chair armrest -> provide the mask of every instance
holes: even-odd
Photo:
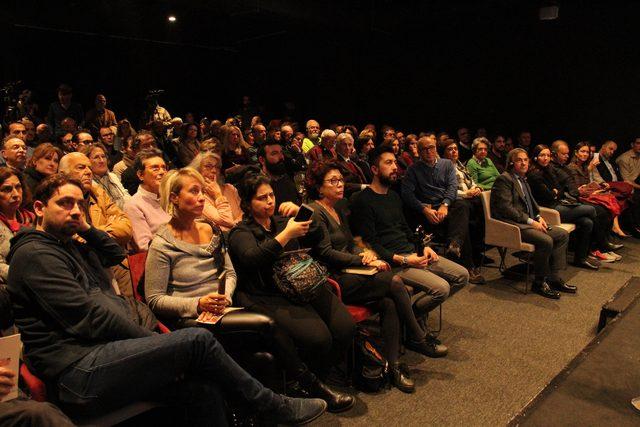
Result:
[[[334,292],[337,296],[340,301],[342,301],[342,294],[340,285],[334,279],[328,278],[327,279],[327,283],[332,287]]]
[[[45,384],[37,377],[31,373],[25,363],[21,363],[20,370],[20,375],[22,378],[30,393],[32,399],[39,402],[47,402],[47,393]]]
[[[516,250],[520,250],[522,242],[520,230],[518,226],[502,221],[491,218],[485,220],[485,244],[495,246],[503,247]]]
[[[540,214],[544,219],[547,223],[549,225],[560,225],[561,223],[560,215],[558,211],[554,209],[544,207],[540,207],[539,210],[540,210]]]

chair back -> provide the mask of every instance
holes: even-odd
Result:
[[[141,252],[128,256],[128,261],[131,279],[133,290],[133,294],[137,301],[145,302],[143,297],[138,290],[140,282],[144,275],[147,252]]]

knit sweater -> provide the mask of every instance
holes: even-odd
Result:
[[[225,292],[227,298],[230,302],[236,286],[236,274],[220,233],[215,232],[210,242],[202,245],[185,242],[175,238],[166,223],[160,227],[153,239],[147,256],[145,270],[145,295],[149,306],[156,315],[166,318],[194,318],[198,316],[197,309],[199,298],[217,290],[219,283],[218,278],[222,271],[226,271]]]
[[[146,250],[155,233],[161,225],[166,224],[172,217],[160,207],[159,196],[146,190],[140,185],[135,195],[125,203],[125,213],[130,219],[133,230],[133,239],[134,249],[140,251]]]

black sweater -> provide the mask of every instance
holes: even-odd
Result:
[[[286,228],[288,218],[277,216],[272,217],[272,228],[270,232],[266,230],[249,216],[230,231],[229,238],[230,255],[237,274],[237,291],[255,295],[281,295],[273,280],[273,265],[284,252],[300,249],[300,245],[297,239],[291,239],[284,248],[274,237]],[[307,240],[311,242],[317,240],[320,236],[320,229],[316,226],[311,226]]]
[[[392,264],[394,254],[415,253],[415,246],[412,242],[412,233],[406,222],[402,209],[402,201],[397,193],[390,189],[387,194],[377,194],[371,188],[367,188],[355,194],[351,202],[351,227],[354,235],[359,236],[385,261]]]
[[[8,278],[8,287],[13,303],[15,322],[22,335],[27,363],[44,381],[54,381],[61,372],[99,346],[114,341],[149,336],[153,333],[129,320],[127,302],[114,294],[111,285],[111,280],[103,268],[115,265],[124,259],[125,254],[119,245],[106,233],[93,227],[80,235],[88,243],[84,244],[73,241],[63,242],[45,232],[32,229],[22,229],[11,241],[11,249],[8,257],[11,266]]]

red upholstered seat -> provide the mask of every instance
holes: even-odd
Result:
[[[370,309],[364,306],[346,305],[348,311],[352,317],[355,322],[358,323],[363,321],[370,317],[374,314]],[[341,301],[342,299],[342,294],[340,285],[332,278],[327,279],[328,283],[332,286],[336,294]]]

